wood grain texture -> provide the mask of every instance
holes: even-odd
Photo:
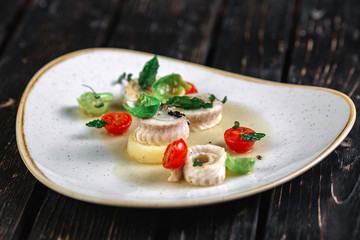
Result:
[[[198,63],[204,63],[209,45],[209,40],[215,21],[217,12],[221,4],[221,0],[197,0],[175,1],[177,0],[155,2],[150,0],[137,0],[135,1],[128,1],[121,14],[118,23],[110,41],[109,46],[124,48],[135,49],[141,51],[149,52]]]
[[[27,170],[18,153],[15,136],[15,121],[18,104],[22,93],[26,85],[36,71],[46,63],[54,58],[67,52],[82,48],[95,46],[104,34],[107,20],[107,14],[117,5],[112,1],[104,1],[100,4],[96,1],[75,1],[38,1],[29,6],[29,10],[15,33],[9,41],[1,56],[0,69],[0,91],[5,100],[0,108],[0,130],[1,134],[0,145],[0,239],[12,239],[23,238],[23,232],[31,225],[36,213],[32,212],[43,199],[41,193],[35,187],[37,182]]]
[[[152,236],[156,235],[156,228],[159,222],[163,218],[168,218],[165,212],[156,210],[146,209],[132,209],[111,207],[92,204],[79,201],[68,198],[53,192],[49,191],[41,208],[33,229],[28,239],[152,239]]]
[[[226,13],[221,29],[218,33],[218,38],[216,46],[214,46],[214,60],[208,64],[214,67],[254,77],[277,81],[281,80],[282,69],[288,44],[288,36],[291,26],[291,19],[295,1],[289,1],[285,0],[277,1],[257,0],[237,1],[229,0]]]
[[[0,1],[0,54],[3,48],[4,48],[7,41],[6,40],[10,34],[14,24],[13,24],[18,16],[17,16],[19,12],[22,7],[22,2],[24,1],[18,0],[19,1],[9,0],[2,0],[4,1]]]
[[[300,177],[274,190],[272,194],[272,199],[266,231],[266,239],[360,239],[360,161],[359,157],[360,125],[357,120],[352,131],[339,147],[318,165]],[[344,92],[352,98],[356,106],[360,106],[360,92],[359,88],[360,78],[359,54],[360,6],[359,1],[317,1],[303,0],[301,4],[300,18],[296,33],[296,38],[289,75],[288,82],[329,87]]]

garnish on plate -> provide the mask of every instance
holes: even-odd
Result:
[[[156,54],[153,58],[146,63],[143,69],[140,73],[139,77],[138,82],[141,88],[145,90],[146,89],[152,85],[156,80],[156,76],[159,65]]]
[[[228,152],[226,152],[227,156],[226,162],[226,167],[232,171],[238,173],[243,174],[251,171],[253,168],[255,164],[256,160],[255,158],[239,158],[231,156]]]
[[[112,93],[96,93],[90,86],[84,85],[82,86],[84,86],[91,89],[92,92],[87,92],[81,95],[77,100],[80,108],[87,114],[91,116],[98,116],[103,114],[108,111],[111,102],[113,101],[114,97]]]
[[[203,163],[199,161],[200,160],[196,158],[194,161],[193,165],[194,167],[198,166],[202,166],[203,164]]]
[[[235,121],[233,127],[226,130],[224,134],[224,138],[227,145],[228,145],[230,149],[236,152],[241,153],[247,152],[251,150],[255,143],[255,141],[259,141],[261,138],[265,137],[265,133],[257,133],[253,130],[249,128],[243,127],[241,127],[238,121]]]
[[[185,95],[198,93],[198,91],[194,84],[190,82],[187,81],[186,83],[190,85],[192,87],[189,89],[185,89]]]
[[[214,94],[210,94],[210,95],[209,99],[212,104],[215,100],[216,99],[217,99],[215,95]],[[226,96],[223,98],[224,99],[220,101],[224,104],[225,104],[227,100],[227,96]]]
[[[178,74],[172,73],[174,74],[167,75],[161,78],[154,84],[153,91],[153,96],[164,102],[174,96],[181,96],[185,95],[185,90],[190,90],[192,86],[185,82],[179,74]]]
[[[193,109],[207,108],[211,108],[213,107],[211,103],[207,103],[202,100],[201,99],[196,97],[192,98],[191,98],[187,96],[175,96],[171,98],[164,104],[164,106],[169,107],[175,107],[184,109],[188,110]]]
[[[159,109],[160,105],[160,101],[156,98],[152,97],[147,94],[143,92],[142,92],[137,100],[133,102],[128,102],[129,107],[124,104],[123,105],[126,110],[136,117],[143,118],[149,118],[155,115]]]
[[[126,79],[127,82],[130,82],[132,78],[132,73],[126,74],[126,72],[122,73],[124,74],[121,74],[116,82],[116,83],[121,84],[122,84],[125,79]]]
[[[94,120],[87,123],[86,122],[86,126],[91,127],[98,128],[102,128],[109,124],[109,123],[103,120],[99,119],[96,119]]]
[[[101,119],[97,119],[86,123],[86,126],[91,127],[100,128],[105,127],[105,128],[108,132],[112,134],[117,135],[124,133],[128,130],[131,124],[132,120],[132,118],[130,114],[125,112],[111,112],[102,116]]]

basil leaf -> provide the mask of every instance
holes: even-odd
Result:
[[[210,103],[205,103],[204,101],[197,97],[191,98],[187,96],[175,96],[171,98],[165,103],[165,105],[172,106],[184,109],[193,109],[208,108],[212,108],[212,104]]]
[[[146,63],[143,69],[140,73],[140,75],[138,81],[139,84],[142,89],[145,89],[149,87],[155,82],[156,78],[155,79],[159,65],[158,62],[156,54],[151,60]]]
[[[130,112],[133,116],[141,118],[149,118],[155,115],[157,112],[160,106],[160,100],[150,96],[146,93],[142,92],[139,97],[136,101],[131,103],[132,106],[126,106],[124,103],[123,105],[126,110]]]
[[[257,141],[264,137],[266,135],[263,133],[247,132],[242,134],[241,133],[241,138],[247,141],[247,142],[256,141]]]
[[[109,124],[109,123],[103,120],[96,119],[96,120],[91,121],[87,123],[86,122],[86,126],[91,127],[100,128],[104,127]]]
[[[83,94],[77,99],[80,108],[87,114],[93,116],[99,116],[103,114],[108,111],[111,102],[113,101],[114,97],[112,93],[98,93],[94,94],[93,92],[87,92]]]
[[[238,173],[243,174],[248,172],[252,170],[255,164],[256,160],[255,158],[242,158],[232,157],[227,151],[226,167],[232,171]]]
[[[185,89],[189,90],[190,88],[191,90],[191,85],[187,84],[182,78],[179,74],[171,74],[165,76],[161,78],[154,84],[153,91],[153,96],[164,102],[165,101],[174,96],[181,96],[185,95]]]

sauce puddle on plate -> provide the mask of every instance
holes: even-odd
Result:
[[[266,161],[266,154],[267,150],[270,146],[270,140],[271,136],[270,127],[266,120],[261,117],[261,115],[250,108],[237,103],[227,102],[223,107],[223,117],[220,123],[214,127],[210,129],[198,132],[190,132],[189,138],[185,140],[189,146],[200,144],[213,144],[223,147],[234,156],[241,157],[255,157],[260,154]],[[114,155],[116,160],[116,165],[112,172],[117,177],[123,181],[135,184],[139,184],[150,187],[151,185],[168,184],[167,179],[170,175],[169,171],[160,164],[155,165],[143,164],[133,160],[127,155],[126,150],[127,142],[128,138],[132,133],[136,127],[136,119],[133,117],[133,122],[128,132],[120,136],[112,136],[108,134],[101,135],[101,138],[104,143]],[[248,127],[257,132],[265,133],[267,135],[262,140],[256,143],[252,151],[240,154],[230,151],[226,145],[223,137],[226,130],[234,125],[234,121],[239,121],[241,126]],[[117,111],[126,111],[123,109],[117,109]]]

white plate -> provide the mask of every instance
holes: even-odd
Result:
[[[102,131],[88,128],[83,125],[90,119],[80,112],[77,106],[76,98],[86,91],[82,84],[90,85],[99,92],[112,92],[117,98],[121,98],[122,86],[112,84],[122,72],[133,73],[135,78],[145,63],[151,58],[152,54],[116,49],[89,49],[71,53],[56,59],[45,66],[32,78],[23,95],[18,112],[16,130],[19,150],[24,162],[33,175],[44,184],[55,191],[74,198],[97,203],[121,206],[148,207],[180,207],[201,205],[226,201],[247,196],[267,190],[292,179],[306,171],[322,160],[341,143],[352,127],[355,120],[355,108],[353,103],[346,95],[330,89],[275,83],[252,78],[164,57],[158,57],[160,65],[158,75],[162,76],[175,72],[181,74],[185,80],[194,82],[200,92],[210,92],[221,98],[226,95],[230,101],[239,103],[246,109],[251,108],[260,118],[253,122],[248,118],[244,121],[255,129],[264,128],[268,136],[258,143],[258,150],[263,156],[263,160],[257,161],[253,173],[243,176],[229,176],[224,184],[212,187],[194,187],[184,183],[167,183],[168,172],[160,166],[145,165],[132,161],[115,148],[118,143],[126,140],[127,136],[113,137]]]

